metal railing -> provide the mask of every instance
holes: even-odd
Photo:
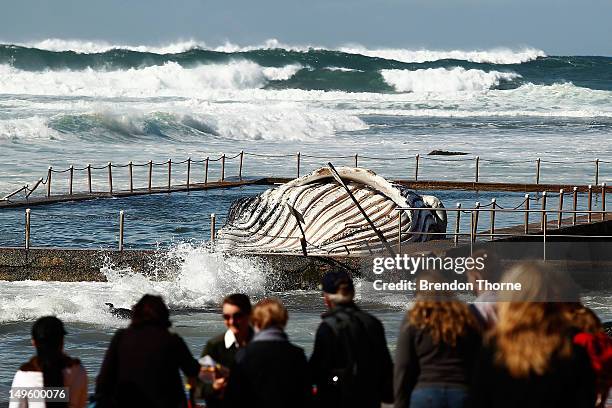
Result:
[[[277,160],[288,159],[286,169],[291,169],[291,161],[294,161],[296,177],[300,177],[303,173],[305,159],[323,160],[322,164],[331,159],[346,160],[348,164],[357,167],[365,161],[380,163],[397,162],[399,167],[404,167],[400,162],[412,162],[414,167],[413,180],[418,181],[423,178],[424,161],[434,164],[455,165],[460,163],[473,165],[473,177],[464,177],[463,182],[482,183],[482,164],[509,165],[533,165],[534,177],[527,183],[540,185],[543,164],[551,164],[567,166],[579,164],[584,165],[593,164],[594,185],[600,186],[601,164],[612,162],[598,159],[558,161],[538,158],[532,159],[489,159],[478,156],[453,156],[425,155],[382,157],[355,154],[322,156],[301,153],[289,154],[272,154],[241,151],[232,155],[222,154],[215,158],[207,157],[199,159],[188,158],[180,161],[169,160],[161,162],[150,161],[142,163],[113,164],[112,162],[99,166],[86,165],[82,167],[71,166],[60,171],[49,165],[46,178],[40,178],[31,186],[26,184],[0,199],[6,202],[19,193],[24,193],[26,200],[41,185],[46,186],[46,198],[58,193],[52,190],[52,181],[60,174],[67,173],[67,194],[72,195],[76,193],[74,186],[77,180],[85,181],[86,186],[81,194],[107,193],[111,195],[117,192],[117,174],[112,169],[127,169],[127,189],[119,190],[123,192],[133,192],[136,188],[134,182],[134,168],[142,167],[147,169],[145,186],[138,187],[149,191],[164,189],[170,191],[174,187],[184,187],[188,190],[194,184],[208,184],[211,177],[210,165],[214,162],[218,162],[218,181],[225,182],[227,175],[226,160],[238,159],[237,178],[242,181],[247,156],[254,158],[265,158]],[[95,192],[92,181],[94,171],[101,171],[106,175],[105,189]],[[154,184],[154,167],[164,167],[164,185]],[[178,165],[185,166],[182,170],[185,178],[177,184],[174,175]],[[192,170],[198,165],[204,167],[196,173]],[[77,175],[84,171],[84,176]],[[410,169],[411,164],[405,168]]]
[[[408,235],[412,236],[445,237],[451,236],[455,246],[460,245],[460,237],[469,237],[468,241],[470,247],[480,239],[485,239],[492,241],[498,238],[517,237],[542,238],[544,261],[546,257],[546,241],[550,236],[566,238],[603,239],[612,239],[612,235],[602,235],[564,234],[556,232],[550,235],[549,231],[555,230],[560,231],[564,224],[563,214],[572,214],[572,219],[566,219],[567,226],[586,225],[593,223],[593,215],[599,215],[599,221],[607,221],[607,212],[605,208],[605,201],[602,201],[602,210],[589,209],[585,210],[576,209],[575,204],[573,210],[560,209],[532,209],[528,207],[529,197],[525,198],[525,208],[496,208],[493,200],[491,208],[482,208],[477,204],[475,208],[462,208],[459,202],[456,208],[405,207],[397,207],[396,211],[400,212],[398,218],[397,251],[402,254],[402,245],[406,243],[402,236]],[[456,213],[453,232],[402,231],[401,211],[421,211],[434,212],[441,211],[447,214]],[[524,232],[510,231],[511,227],[506,227],[495,231],[495,213],[519,213],[524,216]],[[539,233],[529,233],[529,216],[533,213],[538,214],[541,218]],[[490,217],[490,229],[478,232],[479,213],[488,213]],[[470,214],[469,232],[461,232],[461,214]],[[550,223],[555,220],[549,218],[549,212],[557,215],[556,223],[550,229]],[[586,216],[588,222],[580,223],[578,217],[579,213]],[[514,228],[520,226],[515,224]],[[447,225],[449,219],[447,215]]]

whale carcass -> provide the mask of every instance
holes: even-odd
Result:
[[[385,245],[381,238],[395,245],[398,241],[399,217],[401,212],[402,242],[423,241],[442,237],[446,231],[446,212],[435,210],[444,206],[436,197],[419,195],[401,185],[392,183],[371,171],[363,168],[339,167],[336,172],[370,219],[375,228],[366,219],[346,190],[332,175],[332,168],[320,168],[309,174],[254,196],[241,198],[233,202],[228,212],[226,223],[217,233],[216,248],[224,252],[251,253],[283,253],[317,255],[340,254],[367,254],[385,250]],[[402,207],[424,208],[422,210],[396,211],[397,206]],[[422,232],[443,233],[436,235],[426,235]]]

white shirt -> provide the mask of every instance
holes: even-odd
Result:
[[[233,346],[231,345],[235,345],[238,349],[239,348],[239,344],[234,334],[231,330],[228,329],[225,334],[224,337],[224,343],[227,350]]]
[[[82,408],[86,406],[88,398],[87,386],[88,382],[86,372],[84,368],[80,363],[66,368],[63,371],[65,387],[68,387],[69,397],[69,402],[68,406],[71,408]],[[12,387],[43,387],[43,373],[39,371],[24,371],[18,370],[13,379]],[[46,408],[46,402],[30,402],[26,399],[22,400],[9,402],[9,408]]]

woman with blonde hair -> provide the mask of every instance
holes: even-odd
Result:
[[[504,292],[499,295],[499,321],[478,358],[475,369],[473,386],[474,406],[491,408],[502,407],[540,408],[583,407],[595,407],[595,379],[586,350],[572,342],[572,325],[567,321],[566,310],[568,302],[578,302],[578,296],[568,276],[562,272],[538,263],[524,263],[514,267],[505,274],[502,282],[521,284],[521,290]]]
[[[414,305],[408,312],[399,334],[396,352],[394,380],[395,396],[395,408],[439,407],[460,408],[468,406],[471,366],[481,344],[481,339],[478,322],[467,305],[450,292],[434,290],[419,290]],[[446,283],[444,277],[438,272],[427,271],[419,274],[418,280],[433,284]]]
[[[310,388],[308,381],[308,375],[306,358],[303,349],[290,343],[284,329],[288,320],[288,312],[280,300],[273,298],[266,298],[258,302],[253,309],[251,318],[255,331],[255,335],[251,341],[245,348],[241,348],[236,356],[236,361],[229,380],[225,395],[225,406],[240,408],[246,407],[257,408],[285,408],[290,407],[301,408],[306,406]]]

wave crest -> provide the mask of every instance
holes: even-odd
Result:
[[[242,46],[228,41],[220,45],[214,46],[208,45],[204,42],[193,39],[158,45],[138,45],[114,44],[103,41],[48,39],[18,44],[22,46],[57,52],[72,51],[79,53],[101,53],[116,49],[162,54],[173,54],[186,52],[192,50],[207,50],[226,53],[235,53],[262,50],[280,49],[297,52],[307,52],[311,50],[330,51],[338,51],[347,53],[411,63],[420,63],[448,59],[461,60],[479,63],[504,64],[519,64],[547,56],[545,52],[536,48],[528,47],[514,50],[509,48],[495,48],[488,50],[440,50],[392,48],[370,48],[357,44],[350,44],[337,47],[327,47],[319,45],[295,45],[283,43],[274,37],[259,44]]]
[[[300,65],[294,64],[278,68],[261,66],[251,61],[239,60],[223,64],[212,64],[202,65],[192,68],[185,68],[175,62],[169,62],[163,65],[112,71],[99,71],[91,68],[79,71],[70,70],[33,72],[19,70],[7,65],[0,65],[0,93],[46,95],[73,95],[115,97],[192,96],[196,97],[205,94],[207,90],[224,89],[255,89],[262,88],[271,80],[287,80],[301,69]]]
[[[475,69],[471,69],[467,70],[461,67],[457,67],[450,69],[442,68],[422,69],[413,71],[407,70],[382,70],[381,74],[386,82],[393,87],[399,92],[414,92],[418,93],[429,92],[451,92],[474,91],[482,91],[492,89],[500,85],[501,81],[510,81],[521,77],[515,73],[494,71],[488,72]]]

